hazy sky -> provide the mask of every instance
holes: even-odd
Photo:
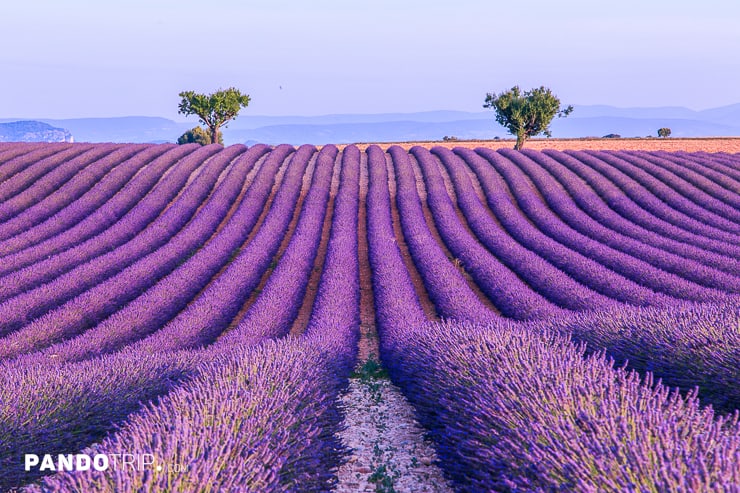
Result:
[[[507,2],[488,0],[207,0],[25,0],[0,3],[0,117],[61,118],[100,116],[149,115],[184,120],[176,111],[181,90],[208,92],[233,85],[250,94],[252,102],[245,112],[264,115],[402,112],[444,109],[480,111],[486,92],[499,92],[518,83],[523,89],[546,84],[566,103],[626,106],[682,106],[699,109],[740,102],[740,3],[735,0],[625,0],[606,2],[592,0]]]

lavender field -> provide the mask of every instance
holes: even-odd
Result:
[[[348,452],[339,439],[344,411],[336,404],[361,359],[360,338],[374,337],[385,372],[410,402],[436,449],[438,464],[456,491],[740,492],[740,154],[649,151],[522,151],[432,147],[325,147],[114,144],[0,144],[0,490],[63,491],[331,491]],[[27,466],[26,454],[144,454],[156,460],[148,467],[63,472]]]

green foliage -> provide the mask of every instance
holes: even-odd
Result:
[[[388,375],[380,362],[376,359],[374,354],[371,354],[365,362],[357,369],[352,373],[351,378],[358,378],[364,381],[369,381],[375,379],[388,378]]]
[[[666,127],[665,127],[658,129],[658,131],[657,132],[659,137],[664,138],[665,138],[671,135],[671,129]]]
[[[196,143],[202,145],[207,145],[212,143],[211,134],[198,125],[186,132],[178,138],[177,143],[181,145],[191,143]],[[223,134],[219,130],[218,135],[218,143],[223,145]]]
[[[241,93],[238,89],[231,87],[225,90],[221,89],[209,95],[201,94],[190,91],[180,92],[181,101],[179,105],[179,113],[186,115],[198,115],[202,124],[209,128],[211,142],[218,141],[219,128],[237,116],[241,108],[248,106],[251,97]]]
[[[518,86],[514,86],[511,90],[497,94],[487,93],[483,108],[493,108],[496,112],[496,121],[507,129],[513,135],[517,136],[516,150],[521,149],[527,138],[543,133],[548,137],[552,136],[548,127],[555,116],[564,117],[573,112],[573,107],[569,105],[565,108],[560,108],[560,101],[549,89],[542,86],[522,93]]]
[[[397,470],[391,475],[385,464],[379,464],[368,478],[369,483],[375,483],[375,493],[396,493],[396,490],[394,486],[394,480],[400,478],[400,474]]]

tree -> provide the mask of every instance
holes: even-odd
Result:
[[[207,145],[212,143],[211,134],[199,126],[197,126],[185,132],[176,142],[181,145],[191,143],[196,143],[202,145]],[[223,145],[223,134],[219,130],[218,135],[218,143]]]
[[[209,128],[211,142],[218,142],[219,129],[228,121],[236,118],[240,109],[247,106],[250,101],[250,96],[241,93],[238,89],[231,87],[225,90],[221,89],[209,95],[195,93],[194,91],[185,91],[178,94],[182,99],[179,105],[179,113],[186,115],[197,114],[202,124]]]
[[[573,107],[569,105],[565,108],[560,108],[560,100],[547,88],[543,86],[522,93],[518,86],[514,86],[511,90],[497,94],[487,93],[483,108],[493,108],[496,112],[496,121],[508,129],[509,133],[518,137],[514,149],[521,150],[527,138],[543,133],[548,137],[552,137],[549,127],[550,123],[555,116],[564,117],[573,112]]]
[[[664,138],[669,137],[671,134],[671,129],[666,127],[665,127],[658,129],[658,131],[657,132],[659,137]]]

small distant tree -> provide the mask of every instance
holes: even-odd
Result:
[[[180,93],[181,101],[179,105],[179,113],[186,115],[196,115],[200,118],[200,122],[209,129],[211,142],[218,142],[219,129],[237,116],[241,108],[248,106],[251,97],[241,93],[238,89],[231,87],[225,90],[221,89],[209,95],[195,93],[194,91],[185,91]]]
[[[665,127],[658,129],[658,131],[657,132],[659,137],[664,138],[669,137],[671,134],[671,129],[666,127]]]
[[[514,86],[511,90],[503,92],[499,94],[487,93],[483,108],[494,108],[496,115],[496,121],[507,129],[513,135],[518,138],[514,149],[520,150],[528,138],[542,133],[551,138],[549,126],[554,116],[565,117],[573,111],[573,107],[569,105],[565,108],[561,108],[559,99],[552,93],[550,89],[543,86],[522,93],[518,86]]]
[[[191,143],[196,143],[202,145],[208,145],[212,143],[211,134],[198,125],[186,132],[178,138],[177,143],[181,145]],[[219,130],[218,135],[218,143],[223,145],[223,134]]]

